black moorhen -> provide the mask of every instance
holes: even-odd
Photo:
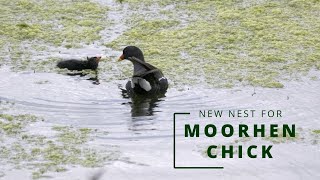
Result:
[[[60,68],[67,68],[69,70],[76,70],[80,71],[85,69],[89,69],[96,70],[98,66],[99,62],[101,58],[100,56],[96,57],[92,57],[88,58],[88,56],[86,61],[76,60],[75,59],[67,60],[62,61],[58,62],[57,66]]]
[[[165,78],[161,70],[145,62],[144,57],[142,51],[138,47],[132,46],[128,46],[123,49],[123,54],[119,57],[119,61],[126,59],[132,62],[134,67],[133,75],[131,81],[127,81],[126,88],[129,96],[134,96],[138,95],[143,96],[163,96],[166,92],[168,88],[168,83],[167,78]]]

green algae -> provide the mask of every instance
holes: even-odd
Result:
[[[320,9],[319,1],[296,0],[264,1],[253,2],[243,1],[212,1],[206,0],[196,1],[184,0],[179,2],[152,0],[125,0],[119,2],[128,4],[133,9],[138,8],[142,11],[134,11],[125,24],[133,26],[118,38],[106,45],[112,49],[119,50],[128,45],[135,45],[141,47],[146,57],[147,61],[162,69],[174,85],[204,84],[215,87],[224,87],[229,88],[240,85],[260,86],[270,88],[283,88],[284,77],[291,77],[291,75],[304,75],[311,69],[320,70],[320,42],[317,38],[320,34],[320,21],[318,17]],[[59,58],[47,56],[54,46],[68,49],[77,48],[101,39],[100,31],[110,24],[105,15],[108,11],[108,7],[87,0],[73,1],[63,1],[65,6],[61,6],[62,1],[9,0],[0,0],[0,10],[3,16],[0,17],[0,46],[5,48],[0,49],[0,62],[11,65],[14,71],[31,70],[38,72],[60,72],[54,67]],[[104,71],[116,70],[111,74],[101,73],[103,80],[108,81],[123,79],[131,76],[132,66],[126,64],[102,63],[98,66]],[[44,54],[46,58],[39,58],[36,56]]]
[[[2,9],[1,10],[5,17],[12,18],[19,14],[15,19],[7,19],[5,18],[1,19],[1,31],[0,35],[13,40],[23,40],[28,39],[37,40],[56,45],[62,45],[63,42],[68,42],[77,43],[84,42],[89,43],[100,38],[98,34],[103,28],[102,14],[106,12],[107,8],[91,2],[89,1],[53,1],[49,0],[43,1],[33,1],[15,0],[13,1],[1,0]],[[62,2],[64,5],[60,6]],[[59,28],[56,26],[62,26]],[[89,26],[91,27],[84,27]]]
[[[9,166],[13,166],[14,169],[26,169],[32,172],[32,178],[36,179],[47,176],[51,172],[63,172],[68,170],[70,166],[99,167],[109,162],[113,161],[119,157],[119,152],[115,146],[104,146],[103,149],[96,145],[87,146],[92,140],[91,136],[98,131],[87,128],[79,128],[67,126],[53,126],[51,129],[55,137],[48,136],[47,131],[45,135],[39,134],[35,134],[27,130],[32,123],[39,123],[45,119],[28,114],[15,115],[5,114],[0,114],[0,133],[2,138],[0,148],[0,162]]]
[[[104,165],[105,162],[111,161],[117,158],[118,152],[111,148],[106,151],[98,150],[84,146],[84,144],[88,142],[89,131],[85,130],[85,131],[74,128],[66,127],[62,127],[62,133],[58,127],[54,127],[53,130],[58,130],[57,138],[53,139],[43,136],[31,135],[33,136],[23,135],[23,141],[19,140],[11,145],[2,146],[0,152],[0,157],[4,158],[8,162],[6,163],[14,164],[16,168],[20,166],[24,166],[27,168],[32,170],[32,177],[35,179],[39,178],[50,172],[63,172],[68,170],[68,165],[79,165],[85,167],[98,167]],[[22,145],[27,142],[29,146]],[[74,133],[77,135],[69,135]]]
[[[311,132],[312,138],[313,136],[312,143],[314,145],[315,145],[319,144],[320,134],[320,129],[314,129],[316,130],[312,130]]]
[[[68,127],[53,127],[53,130],[60,132],[59,137],[58,135],[58,140],[61,142],[66,143],[81,144],[88,141],[88,135],[89,135],[91,131],[92,130],[87,128],[77,129],[71,129]]]
[[[14,70],[34,69],[33,64],[37,62],[34,56],[48,52],[48,47],[55,47],[64,46],[67,48],[77,48],[81,47],[85,44],[90,44],[97,40],[101,39],[100,31],[104,29],[109,23],[105,15],[108,11],[108,7],[99,4],[88,0],[82,0],[74,1],[70,0],[64,1],[59,0],[57,1],[51,0],[39,1],[15,0],[11,1],[7,0],[0,0],[0,9],[1,13],[0,22],[0,35],[1,39],[0,44],[1,46],[0,55],[6,57],[11,61],[4,61],[4,59],[0,59],[0,62],[12,65]],[[43,63],[41,67],[45,69],[46,65]]]
[[[142,9],[152,9],[152,13],[158,13],[166,17],[160,19],[155,16],[147,16],[143,17],[136,15],[131,18],[129,22],[134,22],[133,26],[121,36],[105,46],[120,50],[127,45],[136,45],[143,50],[146,60],[162,69],[167,76],[177,84],[185,84],[204,83],[216,87],[231,87],[235,85],[248,85],[275,88],[284,88],[282,76],[299,73],[303,74],[313,68],[319,69],[320,59],[320,42],[317,38],[320,34],[320,21],[318,17],[320,10],[320,1],[291,1],[287,0],[273,1],[246,2],[229,0],[225,1],[183,1],[175,2],[172,10],[161,11],[154,10],[152,6],[167,6],[173,2],[145,0],[141,1],[129,0],[122,2],[134,7],[142,6]],[[188,18],[181,18],[180,14],[187,14]]]
[[[21,133],[24,126],[25,126],[29,123],[37,121],[37,117],[27,114],[14,116],[6,114],[0,114],[0,132],[7,134],[14,134]]]
[[[312,133],[316,134],[320,134],[320,130],[312,130]]]
[[[9,121],[11,121],[15,118],[11,115],[5,114],[0,114],[0,118],[8,120]]]

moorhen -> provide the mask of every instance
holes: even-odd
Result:
[[[167,78],[165,78],[161,70],[145,62],[143,53],[138,47],[134,46],[128,46],[123,49],[123,54],[120,56],[118,61],[121,61],[125,59],[131,61],[134,67],[133,74],[131,81],[128,81],[126,85],[126,89],[129,96],[164,96],[168,88],[168,83]]]
[[[89,69],[96,70],[98,66],[99,62],[101,58],[100,56],[96,57],[92,57],[88,58],[88,56],[86,61],[83,61],[74,59],[66,60],[58,62],[57,67],[62,68],[67,68],[69,70],[76,70],[80,71],[85,69]]]

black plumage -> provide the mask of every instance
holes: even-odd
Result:
[[[99,62],[101,58],[102,57],[92,57],[88,58],[88,56],[86,61],[76,60],[74,59],[66,60],[58,62],[57,67],[62,68],[67,68],[69,70],[76,70],[80,71],[85,69],[89,69],[96,70],[98,66]]]
[[[127,46],[123,51],[123,53],[118,60],[122,60],[126,59],[132,62],[134,66],[134,70],[133,75],[131,81],[128,81],[126,85],[126,90],[130,96],[140,95],[145,96],[164,95],[168,88],[168,81],[164,76],[161,70],[144,61],[144,57],[142,51],[138,47],[132,46]]]

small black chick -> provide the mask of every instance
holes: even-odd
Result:
[[[76,70],[80,71],[84,69],[89,69],[96,70],[98,66],[99,60],[100,62],[101,57],[92,57],[88,58],[88,56],[86,61],[76,60],[75,59],[67,60],[62,61],[58,62],[57,67],[62,68],[67,68],[69,70]]]

